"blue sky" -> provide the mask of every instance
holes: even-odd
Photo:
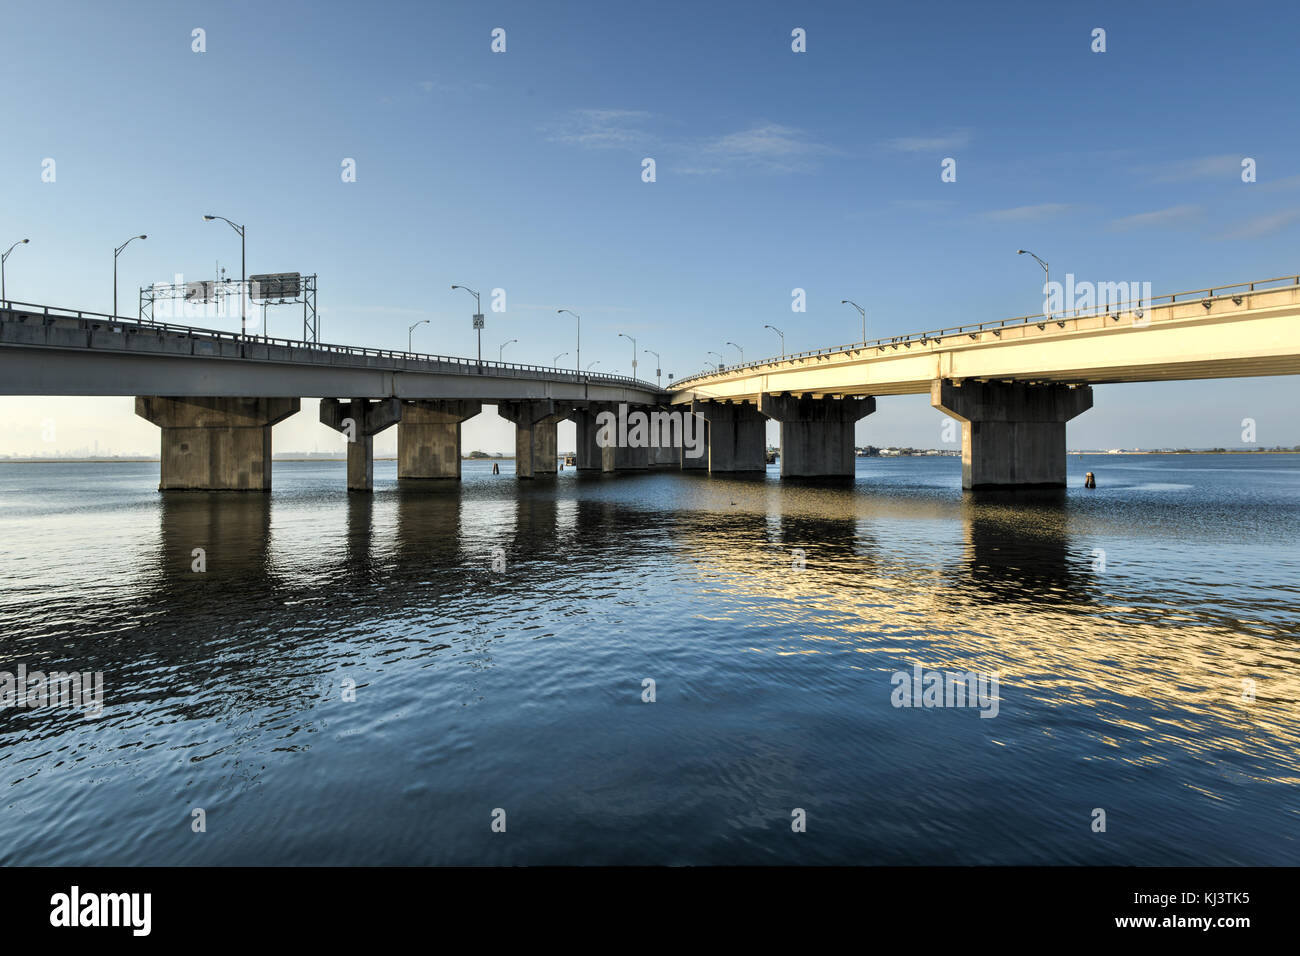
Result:
[[[575,347],[568,307],[583,315],[583,364],[628,373],[631,333],[680,378],[735,341],[753,358],[780,350],[765,322],[782,328],[790,351],[857,340],[861,321],[843,297],[866,305],[871,337],[1035,312],[1041,302],[1041,272],[1015,249],[1027,247],[1083,281],[1150,281],[1156,294],[1300,272],[1300,136],[1294,123],[1296,6],[1289,4],[1061,4],[529,3],[7,2],[0,47],[5,68],[0,246],[30,236],[7,264],[10,298],[100,311],[111,307],[113,246],[144,231],[120,259],[123,312],[141,284],[239,269],[239,239],[208,211],[248,225],[249,270],[318,272],[323,340],[404,348],[410,323],[423,350],[473,355],[472,300],[449,285],[506,289],[507,313],[488,315],[485,355],[510,338],[506,358],[541,363]],[[1240,445],[1240,419],[1255,417],[1263,445],[1300,443],[1293,417],[1300,382],[1293,378],[1099,387],[1094,408],[1071,425],[1071,446]],[[0,453],[86,445],[157,450],[153,427],[131,417],[129,400],[1,399]],[[937,446],[939,416],[922,396],[884,399],[858,429],[861,442]],[[335,447],[311,407],[276,429],[277,449]],[[486,416],[467,425],[467,446],[511,449],[511,426]],[[271,311],[271,334],[296,332],[291,311]],[[40,442],[41,419],[60,423],[56,444]],[[807,289],[807,313],[790,312],[794,287]],[[1256,160],[1258,182],[1241,182],[1241,158]],[[793,28],[807,30],[807,53],[791,52]],[[955,158],[957,181],[940,182],[940,161]],[[491,52],[491,30],[506,29],[506,53]],[[642,158],[655,158],[657,181],[642,182]],[[1106,53],[1090,51],[1095,27],[1106,29]],[[343,159],[356,159],[357,182],[341,181]],[[56,160],[56,182],[41,182],[43,159]],[[191,51],[193,29],[206,31],[206,53]]]

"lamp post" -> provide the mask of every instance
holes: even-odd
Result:
[[[519,342],[517,338],[506,341],[500,345],[499,350],[499,365],[502,361],[504,348],[510,344]]]
[[[774,326],[766,324],[765,323],[764,328],[770,329],[776,332],[780,337],[782,353],[782,359],[785,359],[784,335],[782,331]]]
[[[1045,271],[1045,300],[1044,313],[1047,318],[1051,318],[1050,310],[1050,271],[1048,263],[1029,250],[1019,249],[1016,254],[1028,254],[1036,260]]]
[[[429,324],[430,320],[421,320],[408,327],[408,353],[413,351],[412,343],[413,335],[413,330],[420,325],[425,324]]]
[[[558,361],[565,356],[569,354],[568,352],[564,352],[556,355],[553,359],[553,367],[558,367]]]
[[[717,371],[721,371],[723,367],[724,357],[720,352],[709,351],[708,354],[717,356],[718,360]]]
[[[637,373],[637,350],[636,339],[633,337],[624,333],[618,333],[618,336],[628,338],[632,345],[632,377],[635,381]]]
[[[114,281],[113,288],[113,317],[117,318],[118,299],[117,260],[121,253],[132,240],[139,239],[143,240],[147,239],[147,235],[131,236],[127,241],[115,248],[113,274]]]
[[[0,257],[0,301],[7,301],[7,296],[4,285],[4,264],[14,249],[21,244],[26,244],[31,241],[25,238],[11,245]]]
[[[860,306],[851,300],[841,300],[841,304],[848,304],[854,307],[860,313],[862,320],[862,341],[866,343],[866,321],[865,310]]]
[[[740,354],[741,360],[740,364],[744,366],[744,356],[743,349],[737,344],[733,342],[728,341],[726,344],[737,348]]]
[[[589,364],[586,371],[589,375],[591,369],[594,365],[599,364],[600,360],[595,360]]]
[[[452,285],[451,290],[461,289],[473,295],[476,301],[476,311],[473,317],[473,327],[477,330],[478,336],[478,363],[482,365],[481,350],[481,336],[484,325],[484,317],[481,311],[481,302],[479,293],[467,287],[459,285]]]
[[[228,223],[239,235],[241,239],[241,285],[240,289],[241,307],[241,337],[246,334],[246,310],[245,306],[246,292],[246,231],[244,225],[239,225],[224,217],[209,215],[205,215],[203,220],[208,221],[219,219]]]
[[[566,313],[574,316],[577,321],[577,340],[575,360],[575,369],[581,372],[580,353],[580,315],[567,309],[558,309],[557,314],[562,313]]]
[[[655,355],[656,359],[656,381],[657,387],[661,387],[661,358],[659,353],[653,351],[645,348],[644,352]]]

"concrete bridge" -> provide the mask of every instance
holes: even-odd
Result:
[[[1291,276],[1047,316],[1039,315],[960,326],[751,362],[676,381],[669,401],[690,404],[710,421],[710,454],[720,445],[733,471],[764,470],[763,421],[768,418],[781,422],[781,472],[784,477],[852,475],[854,422],[875,411],[875,396],[928,392],[933,405],[962,422],[963,487],[1064,486],[1066,477],[1066,422],[1092,407],[1092,386],[1110,383],[1300,374],[1300,277]]]
[[[629,378],[518,364],[245,336],[12,302],[0,302],[0,395],[133,395],[137,413],[162,428],[160,489],[270,490],[272,425],[299,411],[301,397],[321,397],[320,421],[348,435],[348,488],[363,492],[373,488],[373,435],[397,425],[399,479],[459,479],[461,471],[461,423],[490,403],[516,427],[517,475],[526,479],[557,470],[556,425],[567,418],[576,421],[579,471],[621,472],[670,465],[722,474],[765,472],[765,426],[769,418],[780,423],[782,477],[851,477],[854,472],[854,427],[882,395],[929,393],[933,404],[963,423],[963,488],[1065,485],[1066,422],[1090,408],[1094,384],[1300,373],[1300,277],[1292,276],[1047,316],[1030,316],[931,331],[751,362],[682,379],[669,392]],[[618,407],[692,412],[707,422],[707,455],[692,459],[677,448],[615,447],[598,440],[600,414]]]
[[[348,489],[368,492],[373,486],[373,435],[395,424],[398,428],[398,470],[401,479],[459,479],[461,422],[478,414],[486,402],[516,425],[516,472],[522,479],[557,470],[556,426],[560,420],[575,418],[580,433],[579,469],[613,471],[651,466],[648,448],[629,457],[616,448],[596,448],[596,415],[619,405],[654,406],[666,402],[666,394],[652,385],[622,376],[386,350],[316,344],[135,321],[98,314],[6,301],[0,304],[0,395],[136,396],[136,413],[162,428],[160,489],[270,490],[272,426],[299,411],[301,397],[320,397],[322,422],[348,435]]]

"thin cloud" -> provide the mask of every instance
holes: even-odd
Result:
[[[1300,209],[1293,209],[1277,213],[1256,217],[1239,224],[1236,228],[1224,234],[1220,238],[1229,240],[1262,238],[1279,233],[1300,221]]]
[[[1239,176],[1243,157],[1238,154],[1225,154],[1206,157],[1171,161],[1155,165],[1140,167],[1140,171],[1151,177],[1153,182],[1162,183],[1171,183]]]
[[[1055,217],[1073,208],[1071,204],[1053,203],[1032,204],[985,212],[982,217],[994,221],[1018,222],[1038,221]]]
[[[958,129],[945,134],[927,137],[902,137],[886,140],[883,145],[890,150],[904,152],[936,152],[949,151],[966,147],[971,139],[970,129]]]
[[[699,148],[704,154],[733,163],[786,171],[808,166],[810,159],[832,152],[829,147],[813,141],[803,130],[777,124],[768,123],[713,139],[702,144]]]
[[[659,139],[644,128],[645,124],[652,119],[652,114],[646,111],[614,109],[580,109],[572,111],[559,123],[546,130],[549,140],[590,149],[608,149],[641,147],[656,143]]]
[[[1199,206],[1186,204],[1120,218],[1111,221],[1109,227],[1116,231],[1126,231],[1134,229],[1172,227],[1185,224],[1201,216],[1202,210]]]
[[[657,150],[660,169],[669,164],[678,175],[704,176],[726,174],[742,168],[770,172],[792,172],[814,168],[820,158],[836,151],[829,146],[819,142],[805,130],[772,122],[762,122],[744,129],[707,138],[687,139],[668,139],[654,132],[650,127],[662,118],[645,111],[617,109],[583,109],[571,111],[559,122],[544,130],[550,141],[591,149]]]

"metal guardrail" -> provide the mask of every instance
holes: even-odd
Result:
[[[159,333],[177,335],[197,339],[211,339],[236,343],[254,343],[284,347],[304,351],[448,364],[473,369],[490,370],[494,373],[544,373],[549,377],[570,381],[630,385],[657,393],[664,389],[627,376],[583,372],[528,364],[479,361],[462,357],[309,342],[268,336],[250,335],[156,322],[145,322],[94,312],[61,308],[3,299],[0,303],[0,311],[54,318],[72,318],[83,322],[121,328],[138,334]]]
[[[964,334],[972,338],[987,330],[999,334],[1003,329],[1035,324],[1042,328],[1049,321],[1063,325],[1065,320],[1099,316],[1110,316],[1154,307],[1162,304],[1173,305],[1181,298],[1184,302],[1198,299],[1207,304],[1217,298],[1240,297],[1235,293],[1261,291],[1260,287],[1276,284],[1300,286],[1300,274],[1245,283],[1217,286],[1207,289],[1179,292],[1145,299],[1134,299],[1118,303],[1110,303],[1088,310],[1069,310],[1049,315],[1042,313],[884,338],[767,358],[723,367],[718,370],[699,372],[671,383],[670,389],[678,389],[686,383],[744,370],[785,363],[794,360],[873,348],[880,350],[916,343],[941,342],[943,338]]]

